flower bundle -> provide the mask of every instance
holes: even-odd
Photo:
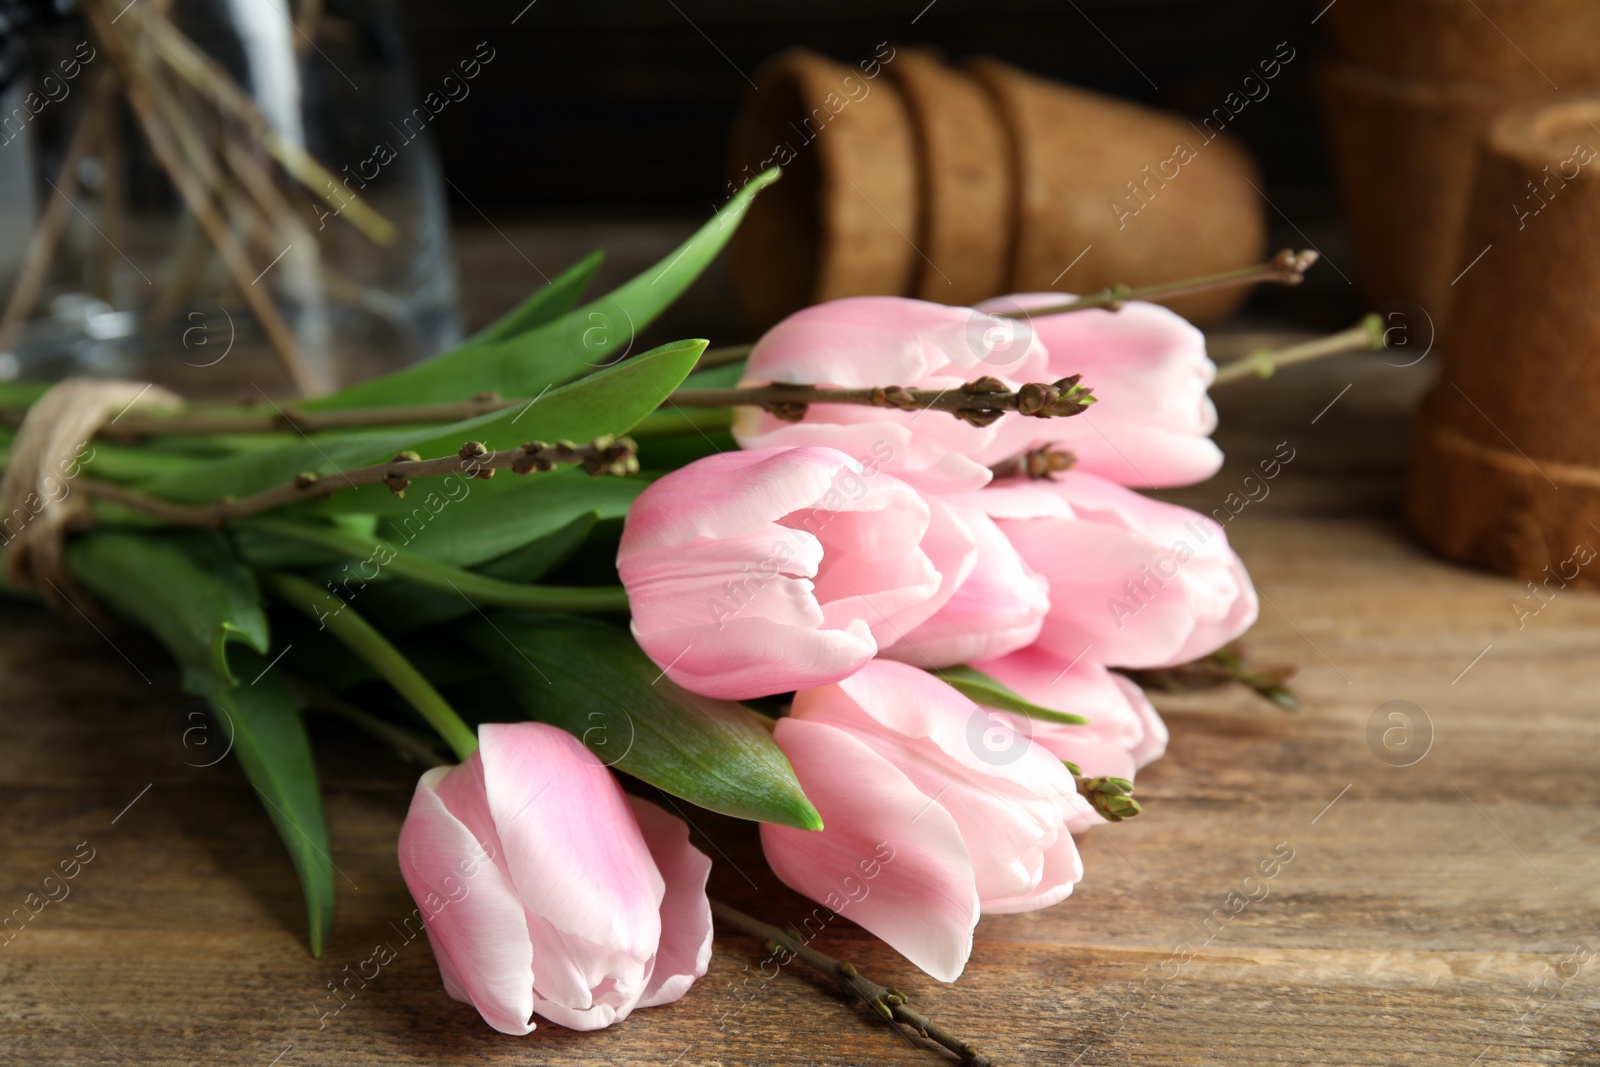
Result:
[[[845,299],[794,314],[744,353],[683,341],[624,358],[630,339],[698,275],[774,171],[754,181],[664,262],[600,300],[579,303],[599,260],[593,255],[459,348],[386,377],[292,406],[191,404],[146,385],[78,382],[0,387],[9,425],[3,503],[8,587],[85,618],[115,617],[149,629],[179,663],[185,690],[205,699],[289,852],[304,888],[312,952],[321,952],[331,921],[336,882],[303,710],[330,709],[426,764],[399,840],[399,867],[422,912],[446,990],[504,1033],[529,1033],[538,1018],[589,1030],[683,996],[709,965],[713,915],[766,939],[971,1061],[982,1059],[892,994],[799,938],[707,899],[708,858],[690,842],[681,804],[757,822],[770,868],[787,885],[872,932],[938,980],[961,974],[980,917],[1055,905],[1084,875],[1073,834],[1137,813],[1135,772],[1165,751],[1166,727],[1127,671],[1160,672],[1209,657],[1252,625],[1258,605],[1246,571],[1215,521],[1135,491],[1191,483],[1218,469],[1204,337],[1172,312],[1113,293],[1075,301],[1032,294],[969,309],[894,298]],[[1310,260],[1289,257],[1237,280],[1295,280]],[[661,803],[623,792],[621,776],[649,785]]]

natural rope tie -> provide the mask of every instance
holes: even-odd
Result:
[[[11,585],[32,587],[59,612],[76,605],[68,594],[76,587],[65,570],[64,543],[67,532],[89,525],[90,507],[82,494],[73,495],[70,485],[92,454],[90,442],[103,427],[134,407],[178,407],[182,401],[174,394],[151,384],[113,380],[68,379],[55,385],[31,407],[15,435],[0,488],[0,535],[4,541],[5,577]]]

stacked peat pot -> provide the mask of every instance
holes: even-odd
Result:
[[[1455,291],[1450,285],[1480,246],[1467,249],[1461,235],[1471,193],[1478,147],[1491,121],[1501,110],[1564,90],[1600,84],[1600,4],[1590,0],[1341,0],[1325,9],[1334,55],[1318,73],[1328,129],[1363,290],[1373,306],[1401,300],[1419,303],[1436,323],[1443,322]]]
[[[1176,116],[1038,77],[987,58],[953,67],[922,51],[886,48],[854,68],[799,49],[777,56],[762,66],[733,134],[732,163],[735,184],[776,163],[786,176],[755,201],[730,246],[735,278],[751,324],[760,329],[812,303],[858,295],[912,296],[949,304],[969,304],[1004,293],[1050,290],[1088,292],[1116,284],[1149,285],[1249,266],[1265,254],[1266,226],[1255,166],[1243,147]],[[1173,309],[1202,324],[1230,314],[1248,293],[1238,288],[1174,299]]]
[[[1513,607],[1524,620],[1567,584],[1600,589],[1600,333],[1600,93],[1561,94],[1505,112],[1493,122],[1481,151],[1463,238],[1463,254],[1482,254],[1455,286],[1454,309],[1441,338],[1442,374],[1418,416],[1408,508],[1413,528],[1442,554],[1526,579],[1530,589]]]

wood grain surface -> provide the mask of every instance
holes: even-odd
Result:
[[[1258,660],[1298,663],[1302,710],[1287,714],[1238,689],[1158,699],[1173,732],[1169,754],[1139,777],[1145,814],[1081,839],[1087,876],[1073,897],[1048,911],[983,920],[968,971],[952,986],[930,980],[844,921],[817,943],[891,985],[1003,1064],[1430,1064],[1599,1064],[1600,786],[1597,782],[1600,598],[1564,591],[1518,626],[1522,584],[1437,562],[1410,540],[1397,521],[1408,417],[1431,367],[1392,368],[1377,357],[1344,358],[1219,392],[1225,471],[1175,498],[1200,509],[1239,508],[1226,527],[1262,592],[1262,618],[1248,639]],[[413,908],[397,870],[393,845],[416,772],[332,723],[315,730],[341,891],[333,935],[322,960],[307,954],[299,886],[259,802],[229,758],[206,768],[210,750],[159,649],[137,635],[5,606],[0,626],[0,914],[20,907],[62,861],[81,860],[66,896],[0,937],[0,1064],[289,1066],[320,1064],[927,1064],[953,1061],[888,1029],[796,968],[743,989],[764,951],[749,938],[719,933],[711,971],[679,1004],[643,1011],[604,1033],[578,1034],[547,1024],[525,1039],[501,1036],[444,994],[427,944],[396,932]],[[766,870],[751,826],[691,811],[698,841],[714,856],[713,893],[781,925],[810,911]],[[399,952],[340,1009],[329,991],[383,942]],[[1295,456],[1246,506],[1243,479],[1285,441]],[[1216,339],[1219,354],[1238,354],[1262,339],[1233,333]]]

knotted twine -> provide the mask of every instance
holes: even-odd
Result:
[[[73,494],[70,481],[82,471],[83,450],[101,429],[135,407],[178,407],[183,401],[176,395],[151,383],[76,378],[64,380],[53,386],[30,408],[15,435],[0,487],[0,534],[4,539],[5,575],[11,585],[33,587],[56,611],[81,610],[68,594],[78,589],[65,570],[64,550],[66,533],[89,526],[91,515],[86,493]]]

